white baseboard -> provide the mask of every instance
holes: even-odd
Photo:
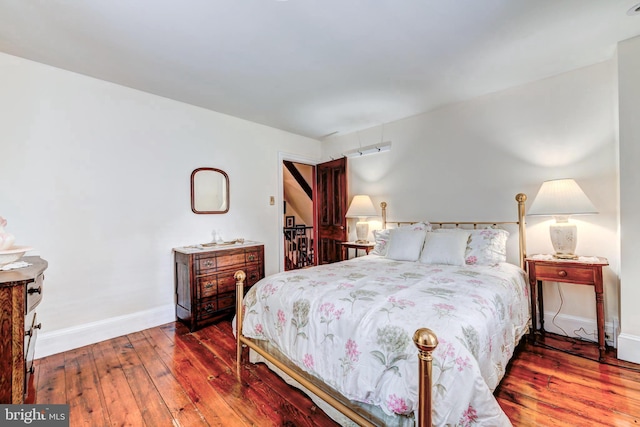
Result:
[[[629,334],[621,333],[618,338],[618,343],[619,345],[617,355],[618,359],[639,364],[640,364],[640,336],[630,335]]]
[[[571,337],[584,339],[597,342],[597,323],[595,319],[586,318],[562,314],[558,314],[554,323],[553,318],[556,313],[545,312],[544,320],[545,331]],[[617,318],[610,322],[605,322],[605,336],[606,344],[611,347],[617,348],[618,344],[618,337],[619,331]]]
[[[59,330],[39,333],[36,344],[35,355],[36,359],[81,347],[164,324],[175,321],[175,305],[171,304],[152,309],[138,312]]]

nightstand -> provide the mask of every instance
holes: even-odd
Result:
[[[604,361],[605,350],[604,315],[603,277],[602,268],[608,265],[607,259],[600,257],[590,257],[586,260],[548,259],[541,259],[533,257],[525,259],[529,276],[529,281],[531,292],[531,305],[533,336],[535,342],[537,329],[537,310],[540,315],[540,331],[544,334],[544,308],[542,286],[543,281],[556,282],[563,282],[582,285],[593,286],[595,293],[597,320],[599,360]]]
[[[367,256],[371,250],[375,247],[375,243],[371,242],[364,243],[350,242],[341,242],[342,252],[342,260],[348,260],[348,249],[354,249],[357,258],[358,250],[363,250],[366,252]]]

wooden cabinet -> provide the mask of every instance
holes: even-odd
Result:
[[[189,326],[192,331],[231,315],[235,312],[235,305],[236,283],[234,277],[235,271],[244,270],[247,276],[245,283],[245,290],[264,277],[264,246],[260,243],[246,243],[234,245],[208,248],[188,247],[174,248],[175,262],[176,317]]]
[[[35,308],[41,302],[44,282],[44,272],[48,265],[46,261],[38,257],[25,257],[21,260],[33,265],[13,270],[0,271],[0,329],[1,333],[0,352],[0,404],[15,404],[30,403],[35,400],[35,391],[32,380],[34,369],[33,362],[37,332],[41,325],[37,321]]]

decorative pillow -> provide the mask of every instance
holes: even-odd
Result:
[[[375,243],[375,247],[370,253],[375,255],[386,256],[389,242],[390,233],[392,229],[386,229],[382,230],[377,230],[373,231],[373,234]],[[421,222],[417,223],[400,227],[397,229],[408,229],[430,231],[432,230],[431,224]]]
[[[462,231],[454,233],[427,233],[423,249],[419,259],[421,263],[430,264],[465,265],[465,253],[470,234]]]
[[[462,229],[437,229],[436,232],[441,233],[451,233],[470,232],[470,237],[467,246],[465,256],[466,265],[494,265],[502,262],[506,262],[506,245],[509,234],[509,232],[503,229],[487,228],[485,229],[464,230]]]
[[[390,230],[388,248],[386,256],[387,258],[400,261],[417,261],[420,256],[427,232],[423,229],[415,229],[407,227],[398,228]]]
[[[375,245],[373,249],[370,253],[376,255],[385,256],[387,252],[389,239],[390,229],[384,229],[382,230],[374,230],[373,233]]]

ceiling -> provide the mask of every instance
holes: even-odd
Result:
[[[0,51],[50,65],[318,139],[336,132],[343,134],[428,111],[434,108],[540,79],[609,59],[615,54],[616,42],[640,35],[640,15],[626,14],[639,0],[211,0],[0,0]]]

